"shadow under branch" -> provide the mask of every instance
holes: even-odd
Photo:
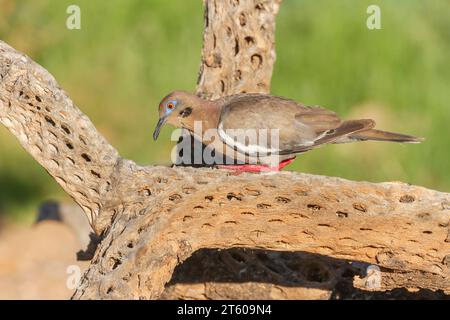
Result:
[[[280,286],[289,287],[317,288],[331,291],[331,299],[450,299],[450,295],[445,295],[442,290],[434,291],[425,288],[414,292],[408,291],[405,287],[387,291],[371,291],[355,287],[353,280],[356,275],[362,278],[367,277],[367,268],[371,265],[365,262],[334,258],[317,254],[302,252],[290,252],[240,248],[232,248],[227,250],[205,249],[199,250],[176,268],[171,280],[166,287],[166,289],[176,284],[203,283],[244,283],[248,282],[267,283]]]

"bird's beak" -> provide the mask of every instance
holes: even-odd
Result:
[[[156,141],[159,135],[160,131],[166,120],[166,117],[161,117],[158,122],[153,133],[153,139]]]

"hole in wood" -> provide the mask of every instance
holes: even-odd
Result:
[[[227,194],[227,199],[231,201],[232,200],[234,199],[240,201],[242,200],[242,197],[238,195],[237,195],[234,193],[231,192]]]
[[[236,70],[236,72],[234,74],[234,80],[236,81],[240,81],[242,78],[242,71],[240,70]]]
[[[367,212],[367,208],[364,204],[358,203],[354,203],[353,206],[354,209],[362,212]]]
[[[430,218],[430,214],[427,212],[421,212],[423,213],[418,213],[417,216],[419,219],[426,219]]]
[[[336,214],[339,218],[346,218],[348,217],[348,213],[343,211],[337,211]]]
[[[122,262],[118,259],[113,257],[109,259],[111,259],[112,270],[114,270],[119,266],[120,266]]]
[[[244,39],[245,41],[248,46],[256,44],[255,43],[255,39],[251,36],[246,36]]]
[[[71,132],[69,128],[65,125],[61,125],[61,127],[64,131],[66,134],[70,134]]]
[[[255,9],[258,10],[264,10],[265,8],[264,9],[264,4],[262,2],[258,2],[255,6]]]
[[[177,194],[173,194],[169,196],[169,200],[172,201],[176,201],[181,199],[182,197],[181,195]]]
[[[279,196],[274,199],[277,201],[277,202],[285,204],[291,202],[291,200],[290,199],[286,197]]]
[[[91,162],[91,159],[89,155],[85,153],[81,154],[81,157],[87,162]]]
[[[91,170],[91,174],[100,179],[101,177],[101,175],[100,174],[93,170]]]
[[[164,184],[168,182],[168,180],[166,178],[158,177],[156,179],[157,184],[158,183]]]
[[[232,29],[228,26],[226,29],[226,33],[228,37],[231,37],[232,33]]]
[[[304,190],[297,190],[296,192],[295,190],[295,194],[299,196],[308,196],[308,192]]]
[[[261,195],[261,191],[254,189],[249,188],[245,188],[246,192],[245,190],[245,194],[247,194],[253,196],[257,196]]]
[[[262,64],[263,60],[262,56],[258,54],[255,54],[251,56],[251,63],[254,69],[260,68]]]
[[[245,26],[247,22],[246,16],[245,13],[241,13],[239,17],[239,22],[241,26]]]
[[[142,226],[140,227],[139,227],[137,231],[139,235],[140,234],[145,230],[145,229],[146,228]]]
[[[415,197],[411,195],[404,195],[400,197],[399,202],[404,203],[411,203],[415,201]]]
[[[46,122],[53,126],[54,128],[56,125],[56,124],[54,120],[50,117],[49,116],[45,116],[45,118]]]
[[[196,190],[195,188],[191,187],[185,187],[181,190],[183,190],[183,193],[187,194],[191,194],[195,192]]]
[[[65,145],[66,145],[68,149],[73,150],[74,148],[71,142],[67,141],[66,140]]]
[[[308,203],[307,208],[313,211],[318,211],[322,209],[323,208],[319,205],[315,204],[309,204]]]

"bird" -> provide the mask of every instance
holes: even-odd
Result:
[[[278,171],[294,161],[297,155],[325,145],[361,141],[384,141],[410,143],[420,143],[424,139],[419,137],[374,129],[376,122],[372,119],[343,120],[334,111],[318,106],[308,106],[287,98],[262,93],[242,93],[226,96],[213,100],[207,100],[187,91],[173,91],[162,99],[158,107],[159,117],[152,137],[156,141],[162,127],[166,124],[187,130],[211,150],[212,157],[216,160],[226,156],[227,162],[214,163],[220,168],[230,169],[240,172]]]

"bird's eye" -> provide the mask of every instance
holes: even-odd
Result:
[[[167,108],[170,110],[174,109],[175,106],[174,103],[170,102],[167,104]]]

